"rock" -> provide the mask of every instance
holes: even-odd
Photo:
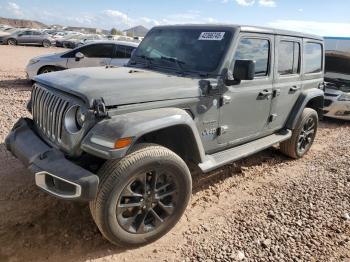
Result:
[[[263,248],[267,248],[271,246],[271,239],[266,239],[262,241],[261,244]]]
[[[245,255],[243,251],[238,251],[235,256],[235,260],[240,261],[241,261],[245,259]]]
[[[342,215],[342,219],[347,221],[350,220],[350,216],[349,213],[345,213]]]

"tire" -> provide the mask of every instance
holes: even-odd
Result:
[[[52,66],[45,66],[43,67],[39,70],[38,75],[52,72],[58,71],[56,67]]]
[[[15,46],[13,45],[17,45],[17,43],[16,39],[11,38],[7,40],[7,44],[10,45]]]
[[[42,42],[42,46],[46,48],[52,47],[51,46],[51,42],[47,40],[45,40]]]
[[[103,236],[115,245],[126,247],[132,247],[144,245],[152,242],[160,238],[173,228],[183,214],[191,197],[192,183],[190,172],[186,164],[178,155],[166,148],[155,144],[138,144],[130,153],[120,160],[111,160],[106,162],[100,169],[98,173],[100,180],[99,189],[95,200],[90,202],[90,209],[93,218]]]
[[[318,116],[317,112],[313,109],[309,108],[305,108],[303,111],[301,116],[295,128],[292,133],[292,137],[288,140],[281,143],[280,146],[280,151],[284,154],[292,158],[297,159],[302,157],[308,152],[312,145],[314,141],[317,132],[318,124]]]

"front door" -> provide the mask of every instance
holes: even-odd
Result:
[[[220,130],[219,143],[228,146],[232,146],[250,141],[269,132],[267,128],[270,116],[271,102],[272,96],[273,66],[274,36],[267,35],[241,34],[239,42],[233,60],[233,66],[235,60],[254,60],[256,64],[255,80],[243,81],[238,85],[228,86],[224,88],[222,95],[222,101],[220,111]]]
[[[91,44],[82,47],[75,50],[75,53],[80,52],[85,56],[81,59],[77,60],[73,54],[73,56],[68,58],[67,64],[67,68],[90,67],[92,67],[105,66],[110,64],[111,59],[114,49],[115,44]]]

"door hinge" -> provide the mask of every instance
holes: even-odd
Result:
[[[228,126],[223,126],[219,127],[217,131],[217,135],[220,136],[226,133],[228,129]]]
[[[225,95],[221,97],[220,100],[220,106],[221,106],[231,103],[232,99],[230,96],[226,95]]]
[[[269,117],[269,118],[268,122],[272,122],[276,120],[278,115],[276,114],[271,114]]]
[[[274,90],[273,91],[273,98],[274,98],[280,95],[281,93],[281,89],[276,89]]]

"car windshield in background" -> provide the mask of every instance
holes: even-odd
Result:
[[[227,31],[212,31],[205,29],[175,29],[171,30],[167,29],[155,29],[150,32],[140,45],[135,54],[136,59],[143,59],[148,66],[154,65],[161,66],[175,69],[181,71],[189,71],[209,73],[213,72],[218,66],[229,45],[232,33]]]

